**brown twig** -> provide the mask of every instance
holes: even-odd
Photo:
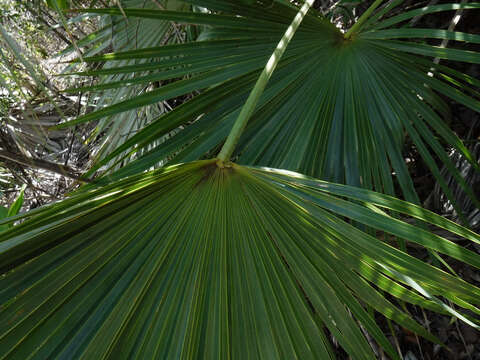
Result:
[[[73,146],[73,145],[75,138],[76,131],[78,127],[76,125],[73,130],[71,132],[71,137],[67,153],[66,158],[64,164],[64,166],[67,166],[69,161]],[[78,97],[77,118],[80,114],[81,110],[81,101],[83,93],[80,93]]]
[[[84,179],[77,175],[75,173],[72,169],[66,166],[60,164],[54,163],[39,159],[29,158],[21,154],[17,154],[9,152],[4,150],[0,150],[0,158],[6,159],[26,166],[44,170],[60,174],[66,177],[77,180],[77,181],[88,182],[88,180]]]

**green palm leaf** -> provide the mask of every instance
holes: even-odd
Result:
[[[115,51],[121,51],[125,52],[130,50],[183,42],[182,36],[185,32],[184,29],[167,21],[158,21],[142,18],[126,18],[122,16],[115,18],[105,17],[101,19],[100,29],[78,41],[77,46],[84,48],[84,56],[92,57],[110,47]],[[138,110],[136,109],[124,112],[116,117],[116,121],[112,123],[112,119],[107,116],[99,122],[89,141],[94,141],[97,135],[102,134],[98,139],[100,143],[95,154],[95,158],[101,158],[110,153],[139,130],[148,125],[150,121],[167,112],[169,107],[160,101]],[[100,108],[135,96],[146,91],[145,81],[141,82],[133,80],[139,75],[126,72],[119,72],[111,68],[112,63],[103,63],[100,70],[95,70],[100,73],[106,74],[97,85],[93,86],[96,92],[90,94],[88,101],[89,105],[95,108]],[[187,10],[192,6],[175,0],[162,0],[155,3],[142,0],[123,0],[118,3],[121,9],[132,7],[144,8],[150,10],[164,8],[176,10]],[[152,82],[162,80],[151,76],[148,72],[151,68],[150,59],[125,59],[115,64],[115,66],[143,68],[145,77],[150,76],[151,81],[147,88],[153,88]],[[76,50],[72,45],[57,55],[59,56],[66,55]],[[72,64],[66,68],[65,72],[74,69],[78,71],[79,64]],[[74,92],[83,94],[92,87],[85,86]],[[153,145],[159,145],[162,140],[156,140]],[[111,86],[117,82],[119,86]],[[170,77],[176,74],[170,72]],[[121,12],[120,8],[116,8]]]
[[[0,235],[1,302],[0,358],[108,357],[115,358],[294,358],[332,358],[325,327],[353,358],[370,359],[375,358],[359,327],[360,322],[393,359],[398,357],[371,315],[363,309],[360,302],[368,302],[375,310],[403,326],[433,341],[438,341],[378,291],[377,286],[397,298],[444,313],[454,312],[434,296],[440,296],[464,307],[468,306],[478,312],[480,289],[404,253],[342,220],[348,218],[385,232],[400,236],[480,268],[480,256],[444,239],[378,212],[372,206],[390,208],[448,229],[480,243],[478,235],[434,214],[387,196],[367,191],[356,193],[350,187],[328,183],[284,171],[235,165],[219,169],[214,159],[176,166],[129,178],[16,217],[29,219]],[[414,282],[424,293],[410,287]],[[474,325],[474,321],[465,316],[464,320]]]
[[[479,244],[479,235],[420,207],[378,193],[318,180],[296,173],[268,168],[242,166],[228,161],[257,103],[269,107],[279,95],[275,92],[290,82],[300,89],[302,85],[294,78],[300,73],[283,73],[296,59],[292,53],[279,63],[287,46],[313,1],[309,0],[297,14],[275,49],[249,96],[217,159],[190,162],[124,178],[100,187],[86,187],[64,201],[0,220],[0,226],[21,221],[0,235],[0,358],[24,359],[65,358],[112,358],[323,359],[334,358],[329,336],[334,337],[351,357],[358,359],[375,359],[374,354],[363,332],[367,332],[392,359],[400,358],[364,304],[407,329],[434,342],[440,342],[395,304],[406,302],[456,317],[476,328],[480,328],[479,322],[472,314],[479,315],[480,289],[394,247],[385,238],[406,239],[434,252],[480,268],[480,256],[446,239],[398,219],[403,215],[434,225]],[[203,101],[213,104],[217,93],[208,91],[176,110],[178,123]],[[252,70],[227,91],[225,105],[233,105],[228,95],[254,80],[258,71]],[[263,94],[265,87],[277,65],[284,78]],[[211,70],[192,79],[203,84],[213,80]],[[239,112],[223,110],[230,119],[221,126],[230,125]],[[445,300],[470,312],[465,313],[445,304]],[[173,84],[175,89],[192,84],[182,81]],[[198,120],[184,130],[199,129]],[[346,83],[344,90],[350,93],[352,87]]]
[[[475,85],[464,76],[444,66],[436,66],[428,57],[479,63],[480,54],[460,49],[445,49],[417,42],[416,39],[432,38],[479,42],[479,35],[432,29],[384,29],[416,15],[461,8],[478,9],[480,4],[454,5],[429,6],[378,22],[389,6],[366,22],[364,29],[347,41],[332,24],[312,12],[304,20],[273,76],[234,154],[238,162],[290,169],[328,180],[366,187],[394,195],[393,171],[407,200],[417,202],[417,197],[402,155],[405,134],[410,136],[421,155],[449,198],[454,201],[434,159],[438,157],[444,162],[467,195],[478,203],[475,196],[444,151],[443,143],[455,148],[478,168],[477,164],[460,140],[444,123],[449,109],[439,95],[444,95],[476,111],[480,110],[479,95]],[[202,94],[169,114],[161,116],[97,163],[90,173],[116,159],[114,165],[125,159],[138,158],[110,179],[137,173],[159,163],[191,161],[211,156],[224,141],[260,70],[296,11],[281,2],[275,2],[266,10],[259,4],[247,5],[229,1],[188,0],[195,5],[204,6],[221,14],[124,9],[127,16],[208,25],[199,42],[88,57],[85,61],[116,61],[120,59],[149,58],[158,69],[148,76],[133,76],[131,84],[189,75],[187,78],[107,107],[61,125],[62,127],[111,116],[196,90],[203,90]],[[83,10],[101,14],[120,15],[119,9]],[[142,67],[122,66],[115,68],[120,73],[142,71]],[[115,82],[101,86],[119,87],[131,85],[126,82]],[[167,140],[157,147],[151,147],[155,140],[168,136]],[[434,78],[427,74],[435,67]]]

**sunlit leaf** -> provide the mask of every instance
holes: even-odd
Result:
[[[79,358],[252,358],[265,359],[282,358],[323,359],[332,358],[326,328],[353,358],[373,359],[374,355],[359,326],[359,322],[393,359],[399,358],[374,319],[360,304],[365,302],[403,327],[436,342],[435,338],[377,290],[377,286],[393,296],[444,313],[450,308],[441,299],[447,299],[458,306],[475,308],[480,302],[480,289],[415,258],[352,226],[347,218],[362,222],[373,228],[395,234],[402,228],[401,236],[480,268],[480,256],[447,240],[372,210],[367,204],[393,208],[440,226],[445,226],[442,218],[380,194],[363,190],[365,206],[348,196],[352,188],[319,181],[297,174],[278,170],[231,165],[220,169],[214,159],[180,165],[128,178],[15,217],[26,221],[0,235],[0,317],[0,356],[10,358],[51,358],[60,357]],[[451,227],[479,243],[479,236],[452,223]],[[465,314],[465,320],[477,325]],[[410,288],[413,281],[418,288]]]
[[[461,214],[435,160],[440,158],[467,196],[480,207],[478,200],[444,150],[444,144],[453,147],[478,169],[478,165],[460,139],[445,124],[449,111],[443,95],[476,111],[480,111],[480,97],[476,87],[467,77],[444,66],[436,66],[430,58],[479,63],[480,53],[459,48],[444,48],[419,43],[417,39],[442,39],[478,43],[479,35],[433,29],[387,28],[416,15],[462,8],[476,10],[480,4],[430,6],[383,20],[399,2],[392,2],[367,22],[364,29],[347,41],[339,30],[312,10],[297,31],[248,124],[234,155],[239,163],[285,168],[328,180],[373,189],[389,194],[395,194],[394,176],[406,200],[419,202],[403,156],[405,140],[409,136],[425,163],[457,210]],[[106,164],[113,170],[124,160],[134,161],[113,175],[113,179],[146,170],[155,165],[208,158],[221,146],[265,62],[294,15],[295,10],[279,1],[269,5],[236,3],[229,1],[188,0],[190,4],[207,7],[222,14],[155,10],[123,9],[130,18],[174,20],[180,23],[208,25],[197,42],[86,57],[85,61],[106,61],[112,66],[108,71],[132,74],[131,80],[106,83],[88,88],[93,91],[107,87],[118,88],[170,78],[174,81],[162,87],[119,102],[60,125],[64,127],[109,116],[113,124],[120,113],[200,90],[199,101],[191,100],[169,114],[161,116],[97,162],[87,176]],[[140,75],[147,67],[115,66],[119,59],[149,59],[147,76]],[[118,8],[96,10],[90,9],[83,11],[121,16]]]

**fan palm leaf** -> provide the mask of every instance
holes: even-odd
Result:
[[[446,96],[476,111],[480,110],[477,80],[444,66],[436,66],[428,57],[475,63],[480,63],[480,55],[474,51],[436,47],[425,43],[423,39],[449,39],[461,42],[480,43],[480,35],[433,29],[389,28],[420,14],[427,14],[456,9],[480,9],[480,3],[432,5],[382,20],[394,6],[388,5],[365,23],[363,28],[348,39],[328,21],[311,12],[300,27],[272,79],[236,150],[235,157],[239,163],[285,168],[328,180],[366,187],[394,195],[393,172],[406,199],[419,202],[401,152],[406,135],[410,136],[419,153],[450,199],[454,201],[436,163],[436,157],[445,163],[452,175],[470,198],[477,202],[474,195],[444,150],[444,144],[455,148],[478,169],[478,165],[460,140],[444,123],[450,111],[441,96]],[[157,89],[104,108],[62,125],[67,126],[114,115],[198,90],[203,92],[171,113],[161,116],[100,161],[89,174],[116,158],[128,158],[160,138],[169,136],[167,141],[145,153],[130,165],[116,173],[113,179],[142,171],[159,162],[176,162],[189,161],[211,156],[223,142],[263,65],[295,12],[283,2],[274,1],[266,10],[262,4],[247,5],[229,1],[188,0],[192,4],[206,7],[222,14],[124,9],[126,16],[181,22],[209,26],[196,42],[94,56],[83,60],[115,62],[127,59],[153,59],[147,69],[157,69],[147,76],[135,76],[129,80],[101,85],[114,88],[167,79],[187,77]],[[135,74],[145,69],[141,66],[121,66],[108,70]],[[106,15],[120,15],[119,9],[90,9],[82,11]],[[93,86],[72,91],[100,90]],[[83,75],[107,74],[101,70]]]
[[[449,241],[389,216],[385,211],[405,214],[437,225],[477,243],[480,237],[472,232],[421,208],[384,195],[321,181],[286,171],[235,165],[219,168],[215,159],[174,166],[135,176],[10,219],[29,218],[25,222],[0,234],[1,291],[0,358],[155,358],[333,358],[324,328],[328,330],[353,358],[372,359],[374,355],[360,329],[360,323],[393,359],[398,357],[373,317],[363,309],[362,302],[406,328],[434,341],[438,341],[379,291],[384,291],[399,299],[443,313],[455,314],[475,326],[476,320],[460,315],[440,301],[440,297],[479,313],[480,289],[419,260],[352,226],[346,218],[408,240],[480,268],[480,256]]]

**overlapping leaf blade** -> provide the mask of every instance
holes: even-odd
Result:
[[[371,23],[350,41],[343,40],[341,32],[311,11],[297,32],[259,104],[240,142],[235,155],[240,163],[285,168],[328,180],[366,187],[394,195],[393,171],[407,201],[418,201],[402,155],[405,136],[410,136],[427,165],[437,178],[448,197],[453,200],[434,159],[441,158],[469,197],[476,198],[443,150],[444,143],[455,148],[475,165],[475,161],[454,133],[443,124],[449,109],[438,94],[446,95],[476,111],[480,110],[478,91],[462,73],[452,78],[452,70],[444,66],[435,67],[434,78],[428,75],[435,64],[423,56],[478,63],[480,58],[479,53],[458,49],[446,49],[415,42],[419,38],[436,38],[478,42],[478,35],[431,29],[384,29],[409,18],[410,13],[379,23]],[[147,56],[158,62],[158,67],[150,77],[134,76],[134,82],[148,82],[184,74],[187,78],[79,118],[70,124],[99,119],[196,90],[203,90],[203,100],[209,97],[215,101],[189,101],[170,114],[160,117],[110,154],[101,159],[90,173],[116,159],[115,165],[123,159],[137,158],[131,165],[114,175],[113,179],[139,172],[159,163],[190,161],[210,156],[222,143],[256,77],[290,20],[294,9],[280,2],[273,2],[267,11],[260,4],[247,5],[230,1],[195,1],[191,4],[221,11],[223,15],[125,9],[127,15],[150,18],[175,19],[180,22],[208,24],[209,28],[202,33],[199,42],[169,47],[146,49],[98,56],[86,61],[109,61]],[[458,5],[441,5],[413,11],[411,15],[456,9]],[[89,11],[120,15],[118,8]],[[135,72],[143,69],[118,67],[119,72]],[[159,147],[152,146],[155,140],[168,137]],[[480,5],[469,4],[464,8],[477,9]],[[122,86],[126,84],[118,83],[109,86]]]
[[[183,42],[184,30],[168,21],[134,18],[127,19],[122,15],[117,17],[102,17],[99,31],[89,35],[77,42],[77,47],[82,48],[84,52],[83,57],[91,58],[100,53],[104,52],[106,48],[111,48],[115,51],[123,51]],[[98,133],[103,135],[97,139],[100,143],[96,150],[95,157],[101,158],[110,153],[139,130],[148,125],[150,121],[165,113],[170,109],[169,105],[162,102],[156,102],[140,109],[136,109],[118,114],[116,122],[112,123],[110,117],[106,116],[100,120],[94,133],[89,141],[94,141]],[[89,105],[99,108],[136,96],[154,87],[153,80],[148,84],[136,82],[131,83],[133,74],[129,73],[112,71],[110,63],[103,63],[99,71],[107,74],[94,87],[97,91],[90,94],[88,101]],[[163,0],[155,2],[148,2],[141,0],[123,0],[118,2],[117,10],[121,13],[121,9],[130,7],[151,9],[165,8],[176,10],[187,10],[189,5],[176,0]],[[115,67],[119,66],[140,68],[144,68],[143,75],[148,76],[148,68],[151,59],[138,58],[136,59],[125,59],[116,63]],[[74,92],[84,95],[91,86],[93,82],[85,82],[85,86]],[[75,47],[71,46],[57,55],[64,55],[76,50]],[[112,86],[104,83],[118,83],[129,83],[129,86]],[[77,68],[80,64],[73,64],[66,68],[78,72]],[[157,145],[163,141],[157,139],[152,145]]]

